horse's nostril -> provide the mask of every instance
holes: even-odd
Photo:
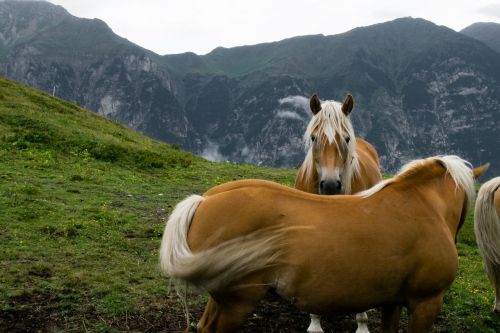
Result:
[[[328,195],[340,194],[342,190],[342,185],[341,181],[337,180],[321,180],[319,184],[319,194]]]

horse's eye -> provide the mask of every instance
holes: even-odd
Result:
[[[317,137],[313,134],[312,136],[311,134],[311,141],[314,142],[315,142],[316,138]]]
[[[350,138],[348,135],[345,139],[346,143],[349,143],[350,142]]]

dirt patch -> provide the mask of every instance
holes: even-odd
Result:
[[[282,333],[305,333],[310,322],[309,314],[298,310],[297,308],[273,293],[269,293],[256,307],[254,311],[242,325],[236,333],[259,333],[263,332]],[[186,324],[186,320],[177,297],[170,297],[166,304],[168,311],[163,313],[161,317],[151,321],[150,332],[159,332],[180,333],[185,332]],[[355,333],[357,326],[354,313],[354,315],[332,316],[323,317],[321,321],[323,329],[325,333]],[[381,316],[379,310],[371,310],[368,312],[369,320],[369,328],[371,333],[381,333],[380,324]],[[200,318],[203,312],[204,305],[189,308],[194,324]],[[434,333],[441,333],[449,331],[442,320],[438,318],[432,331]],[[407,332],[407,321],[403,318],[400,323],[400,332]],[[190,332],[196,332],[195,327],[191,327]]]
[[[52,294],[44,293],[30,294],[26,293],[10,298],[11,305],[6,309],[0,310],[0,332],[47,332],[52,331],[55,327],[59,326],[59,315],[57,309],[53,306],[60,300]]]
[[[0,310],[0,332],[20,333],[25,332],[49,332],[58,330],[87,331],[99,323],[117,332],[151,332],[180,333],[185,331],[186,325],[186,320],[178,299],[174,296],[167,297],[154,304],[149,304],[143,315],[134,315],[126,314],[121,316],[105,317],[99,316],[93,307],[85,306],[84,313],[65,320],[61,314],[60,301],[55,295],[39,293],[41,294],[25,294],[11,299],[11,305],[16,306],[16,310]],[[300,311],[274,294],[270,293],[257,305],[255,310],[242,325],[236,333],[259,333],[263,332],[286,333],[305,333],[309,324],[309,314]],[[321,321],[325,333],[354,333],[356,329],[355,315],[323,317]],[[376,310],[369,310],[369,327],[371,333],[380,333],[380,312]],[[196,306],[190,306],[190,313],[194,324],[203,314],[204,305],[200,304]],[[442,320],[438,319],[432,332],[448,332]],[[402,319],[400,332],[406,332],[406,321]],[[193,325],[189,332],[197,332]]]

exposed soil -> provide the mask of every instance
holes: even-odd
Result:
[[[96,322],[101,322],[119,332],[161,332],[176,333],[185,332],[186,320],[178,299],[174,296],[169,296],[160,304],[150,304],[144,315],[127,315],[118,317],[106,318],[98,316],[92,306],[88,305],[87,300],[82,300],[83,314],[80,322],[74,323],[75,318],[66,319],[60,313],[65,311],[61,306],[60,299],[50,294],[39,294],[35,295],[23,295],[10,300],[17,310],[0,310],[0,332],[50,332],[56,330],[62,331],[66,329],[74,331],[76,325],[81,332],[92,331],[89,327],[94,326]],[[255,310],[243,324],[238,333],[262,332],[305,333],[309,324],[309,315],[298,310],[292,305],[270,292],[257,306]],[[346,315],[348,316],[323,317],[321,322],[323,328],[326,333],[332,332],[341,333],[345,332],[354,333],[356,329],[355,315]],[[372,333],[380,333],[380,313],[376,310],[369,310],[369,328]],[[193,323],[201,317],[204,305],[198,305],[190,308]],[[448,332],[442,321],[438,319],[434,326],[433,332]],[[400,332],[406,332],[406,322],[402,319]],[[191,327],[190,332],[196,332],[195,328]]]

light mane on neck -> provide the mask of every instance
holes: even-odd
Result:
[[[371,188],[357,194],[364,197],[368,197],[380,191],[389,185],[397,181],[400,181],[410,176],[419,172],[419,170],[432,161],[438,161],[442,163],[446,169],[446,173],[453,179],[456,185],[456,188],[462,188],[465,192],[469,207],[471,206],[475,196],[474,179],[470,163],[454,155],[450,155],[446,156],[436,156],[424,159],[415,160],[408,163],[401,168],[397,175],[392,178],[380,182]]]

